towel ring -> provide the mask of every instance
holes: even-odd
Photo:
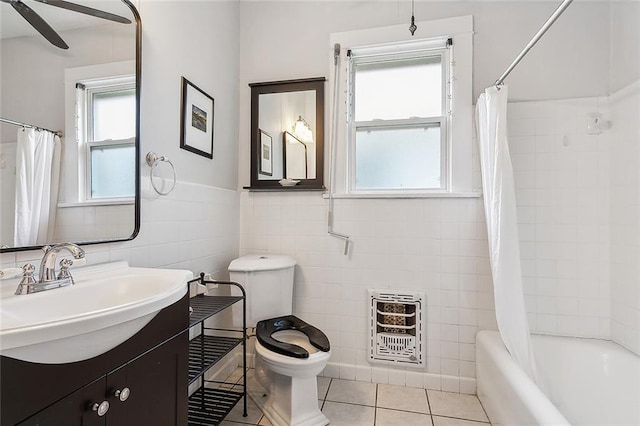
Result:
[[[167,195],[172,192],[175,187],[177,179],[177,176],[175,168],[171,161],[165,156],[158,156],[153,152],[149,152],[146,156],[146,162],[150,169],[150,178],[151,184],[154,190],[160,195]],[[164,192],[160,191],[156,186],[154,182],[154,169],[158,164],[160,162],[167,162],[171,166],[173,173],[173,183],[171,187],[168,191]]]

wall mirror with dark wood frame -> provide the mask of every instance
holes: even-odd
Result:
[[[324,146],[324,97],[325,77],[317,78],[259,83],[250,84],[251,90],[251,186],[246,189],[252,190],[324,190],[323,170]]]
[[[129,0],[72,0],[73,10],[41,2],[26,2],[59,36],[68,48],[61,47],[50,40],[56,36],[44,37],[14,9],[13,2],[0,2],[1,105],[0,140],[0,242],[2,252],[29,250],[64,241],[86,244],[130,240],[137,235],[140,223],[139,154],[140,147],[141,23],[139,13]],[[34,137],[49,137],[48,133],[29,126],[60,132],[59,140],[53,139],[55,153],[46,168],[50,179],[40,187],[24,190],[25,165],[37,150],[31,149]],[[24,200],[31,192],[47,209],[38,207],[37,218]]]

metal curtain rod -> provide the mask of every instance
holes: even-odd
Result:
[[[539,40],[572,2],[574,0],[564,0],[560,5],[553,13],[539,30],[502,75],[495,81],[494,86],[498,86],[502,84],[506,78],[530,50]]]
[[[54,134],[59,137],[60,137],[64,136],[62,131],[54,131],[44,128],[37,126],[8,119],[0,117],[0,121],[3,122],[25,128],[32,128],[38,130],[42,130],[47,131]]]

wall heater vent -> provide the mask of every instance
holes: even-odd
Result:
[[[418,292],[383,290],[368,289],[370,309],[369,334],[369,361],[387,363],[398,365],[421,367],[425,365],[425,341],[424,337],[425,301],[424,293]]]

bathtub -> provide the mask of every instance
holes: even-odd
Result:
[[[532,335],[532,341],[539,374],[544,392],[517,366],[508,353],[498,333],[493,331],[480,331],[476,337],[476,359],[477,393],[493,425],[590,425],[615,426],[640,425],[640,357],[613,342],[595,339]]]

